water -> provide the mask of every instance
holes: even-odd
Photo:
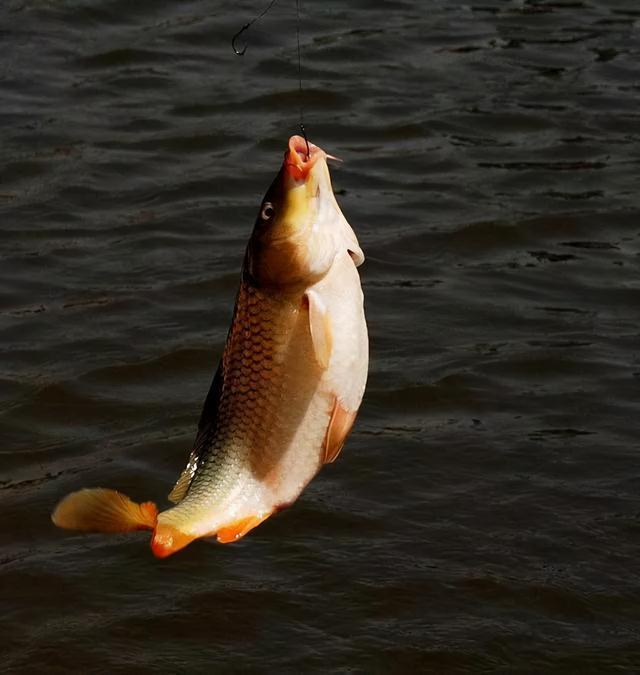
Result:
[[[339,198],[368,258],[362,270],[372,351],[369,385],[358,422],[338,463],[325,468],[294,507],[271,519],[235,546],[198,543],[164,562],[152,558],[146,536],[78,536],[54,529],[48,517],[59,497],[82,486],[109,486],[161,504],[183,465],[229,323],[244,248],[259,204],[298,120],[295,3],[284,1],[250,31],[244,59],[232,53],[229,37],[263,7],[253,2],[122,0],[5,0],[0,11],[0,233],[0,344],[2,668],[7,672],[169,672],[600,673],[640,671],[639,492],[640,157],[640,10],[636,0],[530,1],[358,0],[303,3],[302,43],[309,138],[345,161],[332,172]]]

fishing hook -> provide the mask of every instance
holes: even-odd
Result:
[[[240,51],[236,47],[236,42],[240,35],[247,30],[250,26],[252,22],[249,22],[244,25],[241,28],[232,38],[231,43],[232,48],[236,55],[241,56],[245,54],[247,47],[246,42]]]
[[[310,156],[310,148],[305,128],[303,123],[300,123],[299,127],[306,144],[306,157],[307,161],[309,160]]]
[[[232,48],[235,54],[242,57],[245,53],[247,48],[246,42],[240,51],[236,47],[236,42],[242,33],[248,30],[251,26],[254,23],[263,17],[273,6],[278,0],[272,0],[269,4],[261,13],[245,24],[242,27],[232,38],[231,43]]]

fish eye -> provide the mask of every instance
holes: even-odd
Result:
[[[266,202],[263,206],[260,215],[263,220],[268,220],[272,218],[275,213],[275,208],[270,202]]]

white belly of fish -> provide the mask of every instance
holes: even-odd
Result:
[[[332,342],[331,354],[328,366],[321,376],[316,392],[301,424],[282,458],[280,474],[282,478],[273,500],[285,505],[294,501],[323,464],[324,441],[336,397],[343,407],[355,413],[358,409],[362,399],[366,383],[368,368],[368,339],[359,274],[346,249],[337,256],[329,272],[309,290],[317,294],[327,310],[331,322]]]

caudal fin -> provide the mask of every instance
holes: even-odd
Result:
[[[136,503],[123,494],[111,489],[96,488],[79,490],[68,495],[59,502],[51,516],[53,523],[60,528],[92,532],[102,532],[117,533],[148,529],[153,530],[156,523],[158,512],[156,505],[152,502]]]

